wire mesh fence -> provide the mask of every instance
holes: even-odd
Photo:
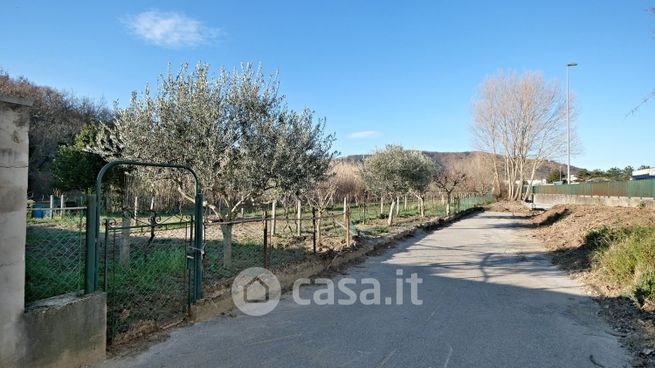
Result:
[[[79,292],[83,287],[83,283],[86,218],[85,207],[58,208],[44,207],[27,209],[26,245],[25,252],[25,303],[30,303],[42,299],[51,297],[70,292]]]
[[[346,228],[342,215],[331,214],[308,216],[280,216],[279,212],[274,216],[266,212],[259,217],[250,217],[229,221],[206,221],[204,228],[204,239],[203,282],[207,290],[247,268],[254,267],[279,268],[305,260],[308,255],[324,253],[331,250],[341,250],[347,247]],[[231,245],[231,265],[226,265],[224,260],[227,242]]]
[[[130,209],[126,209],[121,216],[116,212],[112,212],[103,217],[99,238],[99,270],[102,289],[106,291],[108,300],[107,323],[108,328],[107,335],[110,343],[117,343],[161,328],[185,318],[190,302],[189,290],[192,277],[187,262],[193,238],[193,217],[179,211],[174,211],[158,213],[154,211],[143,211],[135,213]]]
[[[203,247],[203,285],[207,293],[246,268],[253,267],[280,268],[305,260],[310,256],[348,250],[352,244],[351,240],[355,235],[372,237],[380,236],[414,226],[430,218],[446,216],[446,199],[439,196],[431,196],[423,199],[423,216],[421,216],[420,201],[416,199],[405,202],[401,200],[391,226],[388,223],[389,203],[354,203],[347,206],[347,214],[343,206],[333,206],[320,210],[300,206],[300,212],[293,202],[288,208],[277,205],[275,213],[261,210],[252,211],[235,220],[223,221],[207,219],[204,224]],[[450,206],[453,213],[491,202],[492,196],[454,195]],[[231,264],[225,264],[225,245],[230,242]]]
[[[140,198],[148,198],[148,194],[116,190],[104,196],[97,243],[98,261],[98,280],[108,299],[107,329],[109,343],[118,343],[181,321],[185,318],[193,299],[191,292],[194,283],[201,283],[206,292],[223,284],[244,269],[255,266],[278,269],[315,257],[347,251],[355,244],[352,240],[354,236],[375,237],[408,228],[429,218],[442,217],[447,213],[445,196],[429,195],[423,198],[396,198],[393,224],[387,224],[391,201],[347,203],[345,209],[340,201],[327,208],[320,209],[298,206],[297,201],[277,205],[274,214],[267,209],[251,207],[249,211],[240,213],[234,221],[222,222],[203,217],[203,242],[202,279],[195,280],[190,261],[195,250],[193,204],[182,201],[164,202],[151,198],[142,204]],[[40,207],[28,209],[26,253],[26,303],[40,299],[83,289],[85,280],[86,207]],[[491,201],[491,196],[456,195],[451,203],[452,213]],[[231,264],[225,264],[226,243],[231,243]]]

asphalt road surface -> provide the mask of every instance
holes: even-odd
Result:
[[[383,305],[316,305],[297,305],[290,293],[284,294],[275,311],[261,317],[253,317],[239,313],[172,331],[169,339],[153,346],[137,355],[105,362],[102,367],[519,367],[628,367],[629,357],[598,313],[599,306],[585,294],[580,285],[552,266],[541,246],[526,235],[528,230],[521,228],[511,214],[486,212],[470,217],[438,231],[410,239],[378,256],[370,257],[333,278],[335,282],[346,277],[354,278],[358,283],[349,287],[356,293],[371,289],[371,284],[361,284],[362,278],[374,278],[379,281]],[[402,270],[403,278],[415,273],[424,281],[416,289],[422,305],[411,304],[409,283],[404,284],[402,305],[396,305],[397,270]],[[317,290],[325,290],[325,285],[301,288],[300,297],[311,298]],[[338,292],[334,297],[343,299],[348,297]],[[392,300],[393,305],[384,305],[386,299]]]

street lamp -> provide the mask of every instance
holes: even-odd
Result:
[[[570,118],[570,98],[569,75],[569,70],[571,67],[575,67],[579,64],[573,62],[566,64],[567,91],[567,109],[566,113],[567,127],[567,154],[568,158],[567,165],[567,184],[571,184],[571,175],[570,171],[571,157],[571,141]]]

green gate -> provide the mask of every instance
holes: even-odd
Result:
[[[145,163],[129,161],[113,161],[103,167],[97,177],[95,196],[91,196],[87,244],[87,264],[85,286],[87,292],[103,289],[107,294],[107,336],[110,343],[120,342],[179,322],[187,316],[191,304],[201,297],[202,245],[202,200],[196,175],[191,168],[182,165]],[[112,203],[111,196],[102,196],[102,179],[107,172],[117,165],[188,171],[193,176],[195,195],[192,208],[163,204],[156,208],[152,203],[139,210],[136,199],[133,208],[125,205],[131,201],[126,184],[120,195],[119,205]]]

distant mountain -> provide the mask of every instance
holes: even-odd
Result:
[[[448,168],[456,168],[463,171],[468,171],[479,166],[484,163],[486,159],[490,159],[490,154],[479,151],[451,152],[443,152],[421,151],[428,157],[434,161],[438,166]],[[552,161],[545,161],[535,175],[535,179],[544,179],[548,177],[549,173],[553,170],[558,170],[561,168],[563,175],[566,175],[566,165]],[[365,157],[370,156],[367,154],[358,154],[354,155],[350,155],[337,158],[336,160],[358,164],[362,162]],[[580,169],[571,165],[571,173],[574,174]],[[498,156],[499,162],[502,162],[502,157]]]

